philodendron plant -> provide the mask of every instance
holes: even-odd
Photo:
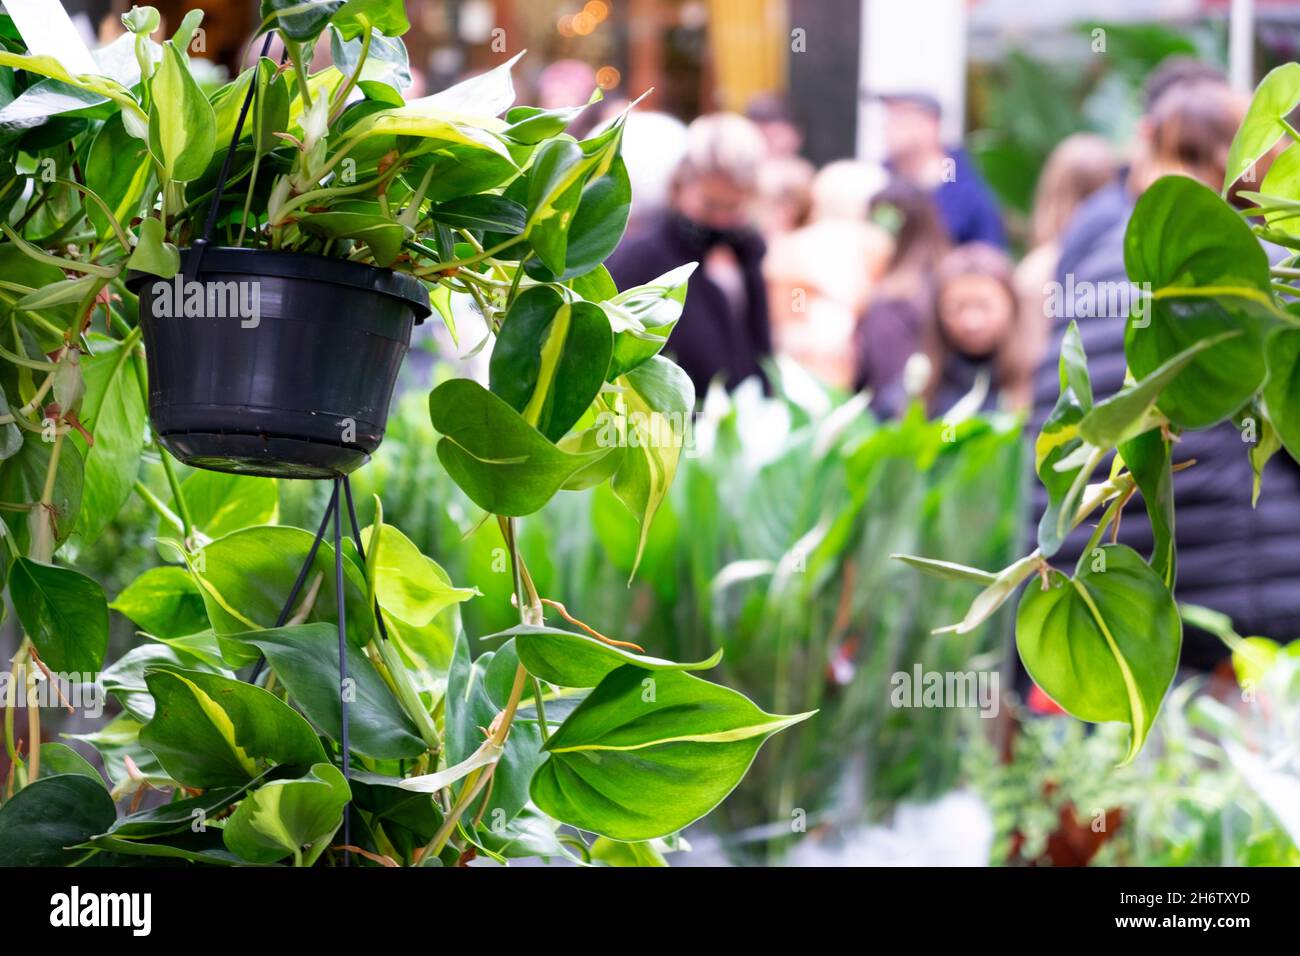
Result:
[[[1280,450],[1300,461],[1300,313],[1295,250],[1300,250],[1300,136],[1286,119],[1300,102],[1300,64],[1290,63],[1264,77],[1231,147],[1222,194],[1180,175],[1161,178],[1138,199],[1125,236],[1125,259],[1129,277],[1140,295],[1128,320],[1125,344],[1129,382],[1104,400],[1094,396],[1079,332],[1072,322],[1060,352],[1060,398],[1036,440],[1036,471],[1050,498],[1038,529],[1038,549],[995,574],[934,559],[899,556],[927,573],[984,586],[965,619],[949,629],[963,634],[984,620],[1029,581],[1019,601],[1015,634],[1020,656],[1032,679],[1070,714],[1087,721],[1125,723],[1131,728],[1126,763],[1140,751],[1176,673],[1183,624],[1172,594],[1176,577],[1173,474],[1189,465],[1177,457],[1178,434],[1232,421],[1239,427],[1255,476],[1255,499],[1265,463]],[[1155,544],[1147,557],[1119,543],[1103,543],[1133,495],[1142,495]],[[1049,563],[1071,531],[1091,519],[1096,525],[1073,571],[1058,570]],[[1255,205],[1240,212],[1227,201],[1231,189],[1285,139],[1259,191],[1237,194]],[[1292,251],[1285,261],[1272,267],[1261,238]],[[1114,453],[1106,479],[1094,482],[1095,472]]]
[[[205,94],[188,59],[200,15],[189,14],[174,37],[156,44],[157,12],[138,7],[122,18],[130,33],[96,54],[103,75],[73,75],[51,57],[28,55],[7,17],[0,25],[0,201],[0,566],[23,634],[8,688],[46,679],[73,702],[86,688],[60,675],[93,675],[122,710],[103,730],[81,736],[100,752],[109,781],[67,745],[40,742],[39,709],[29,708],[25,745],[7,708],[4,735],[11,768],[0,809],[0,864],[111,862],[139,856],[219,864],[333,863],[351,857],[382,865],[451,865],[478,856],[653,862],[739,782],[765,738],[807,715],[777,716],[696,675],[718,661],[663,661],[580,622],[537,588],[517,549],[517,522],[561,491],[606,483],[641,524],[636,558],[673,477],[695,396],[683,372],[658,354],[680,313],[689,269],[620,293],[601,264],[622,236],[631,196],[621,150],[622,120],[582,142],[563,132],[579,111],[514,107],[509,65],[427,98],[404,102],[406,18],[400,0],[299,3],[265,0],[263,27],[283,39],[284,61],[264,59],[221,88]],[[384,520],[377,500],[360,541],[343,540],[343,573],[335,579],[335,549],[303,529],[278,525],[274,480],[200,471],[183,478],[148,433],[141,336],[126,270],[173,276],[182,248],[201,235],[250,84],[256,89],[216,207],[214,242],[335,256],[419,276],[451,326],[450,295],[473,301],[494,344],[489,388],[463,378],[444,382],[428,398],[441,463],[500,534],[499,573],[510,575],[520,623],[473,651],[458,606],[477,597]],[[101,586],[73,566],[136,494],[158,515],[164,565],[147,570],[109,603]],[[103,672],[111,608],[134,622],[141,640]],[[345,596],[347,681],[339,685],[338,587]],[[145,481],[140,461],[160,459],[172,500]],[[313,53],[328,37],[334,65],[312,74]],[[280,618],[301,567],[307,572],[299,600]],[[351,850],[335,836],[349,813]]]

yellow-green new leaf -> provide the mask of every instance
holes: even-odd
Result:
[[[230,851],[252,863],[271,863],[292,855],[297,865],[309,864],[317,858],[342,822],[342,815],[351,795],[343,774],[333,765],[322,762],[311,767],[306,776],[296,779],[271,781],[247,796],[240,804],[223,830],[223,840]]]
[[[164,55],[152,80],[149,120],[149,146],[164,182],[187,182],[204,174],[215,148],[215,116],[212,108],[191,74],[184,57],[171,40],[164,44]]]
[[[612,490],[640,523],[640,535],[632,572],[633,576],[644,553],[652,522],[673,481],[682,450],[687,441],[695,400],[694,388],[690,380],[677,365],[656,355],[617,381],[623,392],[616,398],[613,424],[620,432],[603,443],[607,447],[626,447],[624,460],[611,482]]]
[[[153,719],[139,731],[139,742],[151,751],[172,778],[188,787],[203,788],[243,785],[260,774],[268,763],[306,767],[328,759],[315,732],[303,717],[274,695],[258,687],[220,675],[176,668],[158,668],[145,673],[145,681],[157,704]]]

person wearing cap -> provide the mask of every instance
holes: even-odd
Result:
[[[881,94],[877,97],[885,106],[884,138],[887,165],[890,171],[930,192],[953,245],[980,242],[1005,248],[1006,239],[996,199],[964,150],[958,147],[946,148],[942,140],[940,125],[942,112],[939,100],[922,91]]]

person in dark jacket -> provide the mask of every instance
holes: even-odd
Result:
[[[1168,85],[1150,106],[1138,155],[1124,179],[1094,193],[1079,209],[1064,236],[1056,280],[1062,307],[1052,317],[1052,343],[1035,376],[1033,434],[1050,413],[1059,393],[1058,364],[1063,336],[1072,318],[1077,320],[1097,401],[1121,389],[1127,368],[1124,347],[1129,295],[1110,297],[1109,290],[1128,286],[1124,257],[1124,237],[1136,196],[1162,175],[1179,172],[1217,188],[1223,179],[1227,149],[1243,113],[1245,103],[1220,80],[1203,76]],[[1262,635],[1285,641],[1300,636],[1300,468],[1283,453],[1275,456],[1265,471],[1258,508],[1251,507],[1252,476],[1247,439],[1230,421],[1207,430],[1185,432],[1174,448],[1175,462],[1196,461],[1173,478],[1177,519],[1178,573],[1174,594],[1180,601],[1207,606],[1231,616],[1240,633]],[[1187,628],[1182,663],[1193,670],[1212,670],[1229,652],[1215,637]],[[1137,499],[1126,507],[1118,539],[1146,556],[1153,547],[1152,533],[1142,505]],[[1086,522],[1051,561],[1059,567],[1073,567],[1092,529]],[[1117,302],[1116,314],[1077,315],[1076,302],[1089,289],[1098,303]],[[1046,492],[1035,483],[1037,516],[1046,509]]]
[[[1006,238],[996,199],[963,149],[945,148],[941,136],[941,108],[937,99],[926,93],[899,93],[880,96],[885,106],[884,133],[887,165],[890,171],[907,179],[931,194],[953,245],[979,242],[1005,248]]]
[[[752,122],[736,114],[715,114],[697,119],[689,128],[686,153],[674,176],[670,210],[650,220],[642,231],[624,241],[606,264],[620,289],[646,283],[675,268],[691,262],[701,263],[689,282],[683,312],[664,349],[690,377],[701,399],[715,378],[730,390],[751,376],[764,377],[759,361],[772,353],[768,303],[762,267],[766,246],[753,225],[759,168],[767,150],[762,134]]]

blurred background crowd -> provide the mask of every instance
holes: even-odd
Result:
[[[975,786],[994,817],[973,822],[960,800],[918,823],[898,814],[889,832],[867,831],[854,860],[888,861],[909,853],[934,861],[1195,863],[1300,861],[1295,843],[1251,797],[1247,772],[1227,758],[1234,739],[1274,732],[1214,706],[1198,716],[1185,691],[1170,700],[1163,744],[1125,775],[1108,775],[1122,741],[1063,720],[989,741],[953,715],[913,716],[881,705],[887,675],[902,667],[1015,666],[1005,616],[969,640],[929,635],[958,616],[969,595],[931,589],[883,558],[891,551],[925,552],[991,568],[1020,555],[1034,521],[1019,421],[1031,436],[1057,400],[1060,339],[1077,318],[1098,396],[1124,383],[1125,229],[1135,201],[1158,177],[1177,172],[1219,189],[1230,142],[1259,77],[1300,50],[1300,4],[1289,0],[606,0],[409,0],[411,96],[419,96],[529,50],[515,71],[521,102],[553,109],[595,100],[570,129],[578,137],[603,126],[635,100],[623,146],[635,194],[630,228],[608,267],[621,289],[698,261],[669,349],[703,396],[720,383],[734,394],[722,426],[736,435],[685,464],[632,590],[614,556],[627,519],[610,499],[581,497],[528,525],[524,543],[567,599],[629,638],[685,658],[723,644],[731,681],[789,709],[823,708],[821,727],[770,749],[722,819],[726,847],[761,845],[778,860],[791,807],[818,806],[875,822],[883,805],[950,794],[959,781]],[[1237,428],[1228,423],[1182,441],[1177,458],[1198,463],[1178,480],[1180,599],[1227,614],[1240,634],[1300,637],[1300,471],[1285,454],[1268,464],[1258,508],[1251,506],[1252,471]],[[374,467],[363,472],[393,518],[458,577],[478,583],[472,526],[434,460],[424,407],[402,406]],[[200,5],[213,69],[234,70],[259,17],[253,0],[153,0],[169,24]],[[860,392],[882,431],[827,440],[807,401],[789,400],[800,376],[839,405]],[[792,579],[754,567],[805,555],[809,526],[836,508],[852,528],[818,574]],[[91,44],[114,37],[126,0],[64,0]],[[1185,673],[1226,677],[1228,652],[1218,638],[1192,627],[1185,642]],[[933,451],[941,433],[905,419],[918,401],[936,425],[982,413],[993,426],[967,433],[946,460]],[[1120,539],[1148,553],[1152,534],[1138,508],[1128,509]],[[1122,839],[1087,824],[1098,806],[1128,820]],[[306,498],[282,486],[282,520],[309,519]],[[454,357],[474,343],[429,334],[428,353]],[[468,612],[467,627],[491,633],[490,600]],[[974,831],[988,842],[950,859],[946,846],[969,846]],[[1079,553],[1087,528],[1059,556],[1063,567]],[[804,861],[824,862],[823,848],[803,845]],[[1032,710],[1053,709],[1021,683]]]

